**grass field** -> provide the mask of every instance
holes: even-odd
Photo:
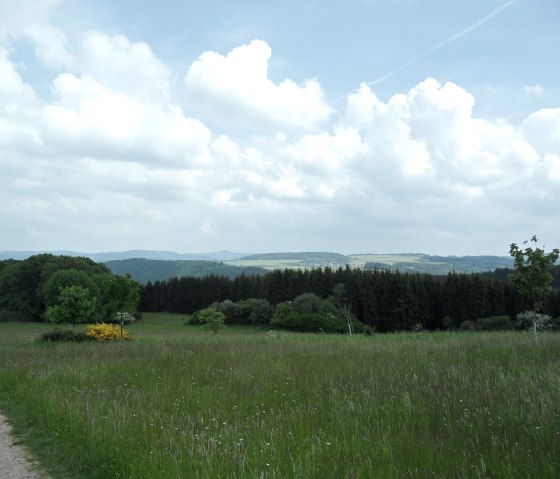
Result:
[[[528,333],[434,333],[357,336],[303,335],[229,326],[215,338],[198,328],[187,326],[179,315],[146,315],[143,320],[129,327],[136,339],[127,343],[43,344],[28,340],[46,325],[0,323],[0,405],[22,436],[58,478],[135,478],[554,478],[560,477],[560,334],[541,334],[538,345]]]
[[[243,267],[250,266],[260,267],[271,270],[278,269],[308,269],[319,266],[323,267],[330,266],[334,268],[344,267],[346,263],[326,263],[317,264],[307,263],[301,260],[285,259],[240,259],[225,262],[230,265]],[[388,265],[389,266],[405,261],[408,263],[430,263],[425,260],[422,255],[416,254],[353,254],[348,257],[348,263],[351,267],[362,268],[368,262],[374,262]]]
[[[264,268],[269,270],[282,269],[308,269],[312,267],[310,264],[303,264],[301,260],[281,259],[282,260],[262,259],[241,259],[237,260],[231,260],[224,263],[234,266],[243,267],[251,266]]]

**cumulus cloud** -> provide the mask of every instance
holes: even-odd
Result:
[[[0,4],[0,41],[16,41],[23,37],[30,39],[34,45],[37,56],[43,63],[55,68],[68,65],[71,61],[71,55],[69,51],[69,42],[66,34],[61,30],[50,24],[51,11],[61,4],[63,0],[3,0]]]
[[[560,153],[560,108],[549,108],[547,109],[542,109],[532,114],[522,122],[522,130],[524,138],[538,151],[541,156],[547,153]]]
[[[300,86],[289,78],[277,84],[268,78],[268,65],[271,55],[271,48],[265,41],[255,40],[250,43],[236,48],[224,56],[212,51],[205,52],[190,67],[185,78],[188,98],[202,107],[205,112],[214,120],[230,125],[240,124],[258,129],[263,126],[290,127],[313,129],[326,121],[332,110],[325,101],[319,81],[309,80]]]
[[[50,14],[53,8],[60,4],[63,0],[3,0],[0,4],[0,40],[10,37],[9,39],[16,37],[27,29],[40,25],[48,25]]]
[[[527,119],[522,129],[501,121],[493,122],[473,117],[474,97],[454,83],[439,84],[435,79],[428,78],[405,94],[397,94],[383,104],[365,84],[358,91],[349,96],[344,123],[357,127],[362,132],[367,153],[360,156],[356,167],[384,179],[377,182],[380,188],[386,188],[397,196],[404,189],[445,198],[449,194],[474,199],[493,194],[497,188],[518,186],[534,178],[544,151],[554,151],[557,136],[552,126],[559,124],[555,112],[538,112]]]
[[[170,99],[169,88],[169,81],[170,71],[154,54],[149,45],[143,42],[132,42],[123,35],[109,35],[96,31],[90,31],[81,35],[78,56],[76,60],[77,66],[83,74],[93,77],[105,87],[137,98],[145,102],[151,100],[166,100]]]
[[[33,88],[24,82],[14,64],[9,57],[8,51],[4,48],[0,46],[0,78],[2,78],[0,85],[0,105],[3,107],[0,113],[14,115],[24,114],[37,106],[38,99]]]
[[[110,157],[127,157],[132,161],[140,161],[144,158],[170,161],[187,165],[196,165],[210,161],[207,150],[212,134],[200,121],[184,116],[180,108],[171,106],[163,107],[151,104],[140,98],[106,88],[103,84],[88,76],[79,78],[71,74],[61,74],[54,80],[53,85],[56,101],[45,106],[41,112],[44,135],[60,146],[85,155],[92,151]]]

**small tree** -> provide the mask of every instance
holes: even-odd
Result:
[[[105,314],[111,319],[116,317],[121,327],[121,336],[123,333],[123,329],[125,318],[129,318],[135,313],[139,301],[141,285],[127,274],[126,276],[110,275],[104,278],[103,285],[103,296],[105,303]]]
[[[225,315],[221,312],[214,308],[210,307],[211,308],[205,308],[197,312],[196,315],[199,324],[203,324],[205,328],[215,334],[217,334],[220,329],[224,327]]]
[[[553,249],[549,254],[545,253],[544,249],[537,247],[538,240],[536,236],[533,236],[530,241],[535,243],[535,248],[527,247],[523,249],[513,242],[510,246],[510,255],[513,257],[515,270],[509,277],[510,281],[515,285],[523,297],[531,302],[533,310],[533,329],[536,336],[537,333],[537,313],[541,312],[545,301],[552,291],[552,267],[558,259],[560,255],[560,249]],[[529,242],[524,240],[523,245]]]
[[[61,289],[58,299],[58,303],[48,308],[46,314],[48,320],[56,324],[65,323],[70,324],[70,329],[76,323],[86,323],[92,320],[95,314],[96,304],[96,298],[91,296],[89,290],[80,286],[72,286]]]

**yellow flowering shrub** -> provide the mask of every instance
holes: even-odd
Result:
[[[131,334],[123,328],[121,338],[121,329],[119,325],[110,324],[102,323],[96,324],[88,325],[85,335],[90,338],[94,339],[98,341],[115,340],[128,340],[132,339]]]

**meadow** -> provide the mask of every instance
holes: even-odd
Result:
[[[528,333],[414,333],[365,336],[308,335],[247,327],[228,327],[215,336],[197,327],[185,326],[182,316],[151,314],[129,327],[135,340],[121,343],[44,344],[32,339],[49,325],[25,323],[0,323],[0,408],[10,417],[23,441],[31,447],[56,478],[104,479],[109,478],[482,478],[560,478],[560,334],[541,334],[538,343]]]

